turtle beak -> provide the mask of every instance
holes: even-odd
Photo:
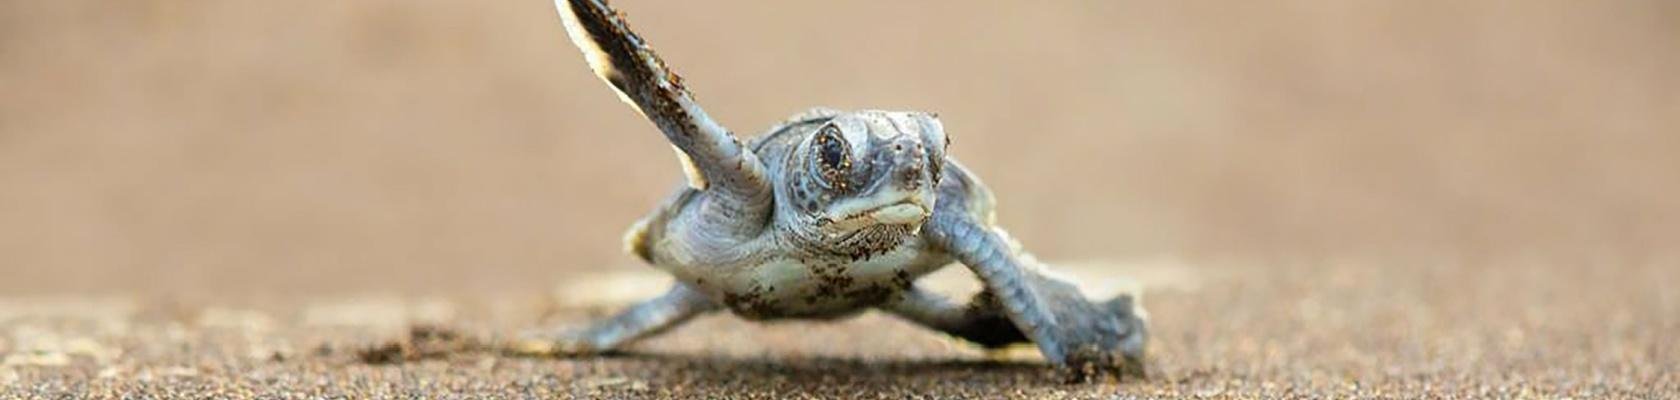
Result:
[[[925,220],[931,213],[930,207],[921,203],[920,197],[910,197],[909,200],[876,209],[869,213],[870,219],[879,224],[892,225],[913,225],[918,224]]]
[[[843,205],[837,210],[836,214],[825,227],[829,234],[833,235],[877,225],[907,225],[918,226],[930,216],[932,203],[927,201],[921,193],[908,193],[893,191],[896,193],[880,193],[884,196],[896,196],[902,200],[884,205],[873,204],[869,205],[857,203]]]

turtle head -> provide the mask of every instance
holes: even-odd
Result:
[[[892,247],[903,239],[918,233],[923,223],[931,216],[936,201],[936,187],[945,165],[945,152],[948,142],[941,123],[934,114],[914,112],[860,111],[837,113],[808,132],[789,154],[784,182],[788,206],[795,211],[794,227],[801,239],[840,253],[867,253]]]

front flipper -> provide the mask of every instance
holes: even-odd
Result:
[[[697,315],[719,309],[718,305],[700,293],[678,283],[663,295],[635,305],[606,320],[599,321],[582,330],[539,334],[515,341],[510,347],[512,352],[531,355],[577,355],[598,354],[614,350],[635,340],[655,335],[680,324]]]
[[[1098,303],[1088,300],[1075,285],[1052,276],[1008,239],[1001,230],[975,221],[972,215],[957,209],[946,209],[937,212],[927,228],[930,238],[968,267],[981,279],[986,290],[994,295],[1006,316],[1037,345],[1046,359],[1071,373],[1075,379],[1085,379],[1098,372],[1117,373],[1141,373],[1147,335],[1145,322],[1131,297],[1124,295],[1110,301]]]
[[[656,125],[676,148],[693,187],[704,190],[715,186],[733,193],[737,198],[768,201],[770,193],[762,164],[734,135],[706,114],[693,99],[678,76],[666,66],[642,38],[630,30],[623,17],[602,0],[555,0],[570,38],[583,53],[594,72],[613,87],[623,99]]]
[[[1011,344],[1029,341],[1000,308],[995,296],[988,292],[977,293],[967,304],[956,303],[941,295],[918,288],[912,288],[895,301],[882,307],[888,312],[926,327],[973,342],[987,348],[1000,348]]]

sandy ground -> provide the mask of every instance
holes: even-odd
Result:
[[[1588,264],[1542,268],[1466,268],[1449,263],[1343,264],[1329,259],[1318,265],[1263,268],[1185,264],[1167,259],[1133,264],[1073,263],[1062,269],[1080,277],[1094,294],[1143,284],[1155,331],[1149,377],[1066,385],[1028,347],[992,354],[878,313],[833,323],[752,324],[724,315],[705,317],[617,356],[564,359],[535,359],[502,355],[495,344],[509,333],[537,326],[576,326],[624,299],[658,292],[657,275],[632,273],[581,277],[571,284],[605,288],[584,296],[564,285],[554,296],[496,296],[470,299],[367,297],[309,301],[168,302],[139,299],[45,299],[0,301],[0,354],[6,354],[0,384],[10,395],[29,397],[152,395],[177,398],[351,398],[461,395],[514,398],[982,398],[1321,397],[1673,398],[1680,388],[1680,297],[1659,287],[1680,278],[1674,267],[1606,269]],[[954,292],[973,289],[965,272],[951,271],[929,278]]]
[[[751,325],[726,317],[706,318],[618,357],[561,360],[500,357],[492,344],[525,328],[574,325],[657,290],[658,276],[620,252],[619,234],[680,181],[666,143],[587,71],[547,1],[0,0],[0,397],[433,397],[498,394],[507,397],[1076,397],[1677,397],[1680,325],[1680,63],[1680,1],[1443,1],[905,2],[615,1],[718,119],[745,135],[809,106],[939,111],[953,141],[951,152],[999,194],[1001,224],[1040,257],[1083,276],[1094,291],[1140,285],[1156,325],[1152,379],[1068,386],[1057,382],[1030,351],[993,356],[878,314],[832,324]],[[958,273],[940,279],[964,291]]]

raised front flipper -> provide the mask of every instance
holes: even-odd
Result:
[[[623,17],[601,0],[555,0],[571,40],[583,53],[594,72],[613,87],[623,99],[656,125],[677,149],[690,183],[695,189],[727,192],[726,196],[714,196],[713,200],[734,209],[717,210],[722,213],[744,218],[766,218],[767,212],[759,212],[770,203],[771,191],[762,163],[737,137],[706,114],[693,99],[681,80],[626,23]]]

